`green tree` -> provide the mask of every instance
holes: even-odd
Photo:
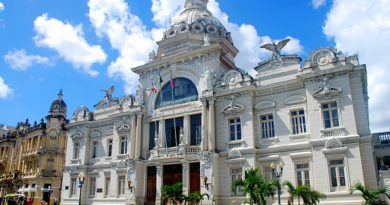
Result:
[[[360,192],[362,197],[365,201],[365,204],[368,205],[376,205],[387,204],[384,202],[382,202],[380,198],[381,196],[382,195],[386,193],[387,189],[383,187],[373,190],[371,190],[360,182],[357,182],[352,186],[350,190],[350,194],[352,194],[357,191],[359,191]]]
[[[170,200],[170,204],[176,204],[177,201],[181,202],[183,201],[185,196],[183,195],[182,190],[182,184],[180,181],[172,185],[163,185],[161,190],[162,194],[162,201],[165,205],[168,199]]]
[[[298,205],[300,205],[301,198],[304,205],[315,205],[319,203],[322,200],[326,198],[326,196],[322,193],[312,189],[311,187],[306,185],[294,187],[291,182],[287,181],[284,184],[288,187],[288,191],[290,195],[288,199],[288,204],[294,204],[294,197],[298,198]]]
[[[189,202],[191,203],[189,204],[199,205],[202,200],[204,200],[204,199],[206,196],[208,200],[209,199],[209,195],[207,193],[203,193],[203,194],[199,192],[192,192],[186,197],[186,201]]]
[[[274,182],[272,181],[267,181],[261,173],[259,169],[255,168],[251,168],[251,169],[246,170],[244,174],[244,179],[239,179],[233,182],[232,186],[232,190],[235,194],[237,192],[237,188],[240,188],[241,192],[248,194],[249,198],[249,204],[252,205],[256,203],[259,205],[266,205],[266,199],[269,197],[273,197],[273,196],[275,192]]]

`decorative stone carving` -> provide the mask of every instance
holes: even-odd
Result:
[[[213,89],[214,84],[214,80],[215,76],[214,71],[210,70],[207,70],[204,74],[205,85],[206,85],[205,91],[212,91]]]
[[[96,130],[93,130],[90,135],[92,139],[93,138],[98,138],[102,136],[100,135],[102,135],[100,131]]]
[[[260,110],[270,109],[275,107],[276,105],[276,103],[272,101],[265,101],[258,103],[255,107],[255,109],[259,111]]]
[[[116,132],[121,133],[128,133],[130,130],[131,126],[127,124],[123,123],[115,129],[118,131]]]
[[[313,93],[313,97],[314,97],[317,99],[323,100],[330,99],[334,98],[338,96],[342,93],[342,89],[340,88],[329,85],[329,78],[328,76],[324,76],[322,79],[322,85]]]
[[[307,59],[305,60],[303,68],[305,69],[308,68],[312,68],[320,66],[324,66],[335,63],[340,60],[344,60],[345,56],[340,52],[339,52],[334,48],[327,47],[323,47],[323,48],[316,49],[315,51],[311,53]]]
[[[269,44],[262,45],[261,48],[267,49],[268,50],[272,52],[272,64],[279,64],[283,62],[281,51],[287,44],[290,40],[291,39],[286,39],[281,41],[276,44],[274,42]]]
[[[79,139],[83,138],[83,133],[80,131],[76,131],[75,133],[71,135],[71,138],[74,139]]]
[[[130,177],[130,174],[135,174],[136,172],[136,165],[134,160],[129,160],[127,161],[128,167],[128,174]]]
[[[342,147],[342,143],[339,139],[335,138],[332,138],[328,140],[325,144],[325,148],[328,149],[333,149],[340,148]]]
[[[240,151],[236,149],[233,149],[229,151],[228,154],[228,158],[230,159],[241,158],[242,156],[241,152]]]
[[[106,90],[107,89],[103,89],[100,91],[105,92],[105,94],[104,99],[99,102],[95,105],[94,104],[95,109],[102,109],[117,105],[118,103],[119,105],[119,99],[117,98],[113,98],[112,95],[114,91],[115,87],[116,86],[111,86],[110,88]]]
[[[301,95],[294,95],[289,97],[283,102],[287,105],[291,105],[305,103],[306,101],[306,97]]]
[[[224,76],[222,82],[222,86],[228,85],[233,86],[243,81],[243,77],[241,73],[239,71],[235,70],[229,70]]]
[[[236,97],[237,96],[233,95],[230,97],[231,101],[230,104],[223,108],[223,109],[220,111],[226,115],[234,115],[240,113],[241,113],[245,110],[245,106],[241,104],[236,104],[235,101]]]
[[[204,45],[202,46],[206,46],[210,45],[210,39],[208,34],[204,33]]]
[[[150,62],[154,61],[156,57],[156,53],[155,50],[152,50],[149,54],[149,62]]]
[[[88,108],[87,108],[83,106],[82,106],[78,108],[74,111],[72,119],[76,121],[87,119],[89,115],[90,112],[89,112]]]
[[[136,101],[138,104],[139,105],[143,105],[144,103],[144,91],[140,83],[138,86],[138,88],[136,92]]]
[[[132,106],[133,106],[133,102],[134,102],[133,96],[126,96],[122,98],[121,97],[119,104],[120,102],[120,106],[123,108],[128,108]]]

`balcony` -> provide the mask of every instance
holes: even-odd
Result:
[[[40,148],[33,148],[35,149],[30,149],[23,152],[22,157],[25,158],[31,158],[38,157],[38,155]]]
[[[193,156],[197,156],[201,154],[201,149],[200,145],[194,145],[180,146],[179,144],[179,147],[161,148],[156,151],[157,150],[151,150],[147,152],[147,159],[151,159],[161,157],[159,158],[174,157],[178,157]]]
[[[43,170],[40,172],[40,176],[43,177],[56,177],[55,172],[56,174],[56,170]]]
[[[373,136],[373,141],[375,148],[377,148],[390,147],[390,132],[384,132],[380,133],[374,133]]]

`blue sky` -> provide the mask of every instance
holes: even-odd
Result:
[[[64,89],[64,99],[68,106],[68,118],[78,106],[85,105],[91,109],[105,95],[100,90],[115,85],[114,96],[122,96],[128,93],[133,93],[136,86],[137,77],[129,68],[146,63],[150,51],[157,48],[155,42],[161,39],[163,30],[169,25],[169,21],[182,9],[185,0],[62,0],[50,1],[28,0],[0,0],[0,123],[13,125],[28,118],[33,121],[46,116],[51,102],[55,99],[59,89]],[[390,46],[390,3],[385,0],[301,0],[297,1],[281,0],[244,0],[240,1],[230,0],[210,0],[208,7],[233,35],[233,40],[241,53],[237,59],[238,66],[252,72],[252,68],[259,62],[269,57],[267,52],[259,48],[260,45],[288,37],[292,39],[285,52],[299,54],[303,59],[316,48],[326,46],[334,46],[349,55],[359,54],[360,62],[367,65],[369,76],[369,85],[371,124],[373,131],[390,130],[390,111],[385,104],[390,95],[388,89],[390,85],[384,74],[390,66],[390,61],[384,54]]]

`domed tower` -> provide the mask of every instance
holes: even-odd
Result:
[[[67,113],[67,106],[63,99],[62,100],[63,95],[62,88],[57,95],[58,96],[56,100],[54,100],[51,104],[48,116],[46,117],[47,121],[47,127],[59,127],[66,121]]]
[[[223,47],[224,59],[229,66],[228,67],[234,68],[234,58],[239,51],[234,47],[230,32],[228,32],[224,26],[207,8],[208,0],[186,0],[184,5],[185,9],[177,16],[172,19],[171,24],[164,33],[163,40],[158,42],[159,48],[154,60],[159,59],[163,59],[173,55],[184,54],[210,45],[219,44]]]

